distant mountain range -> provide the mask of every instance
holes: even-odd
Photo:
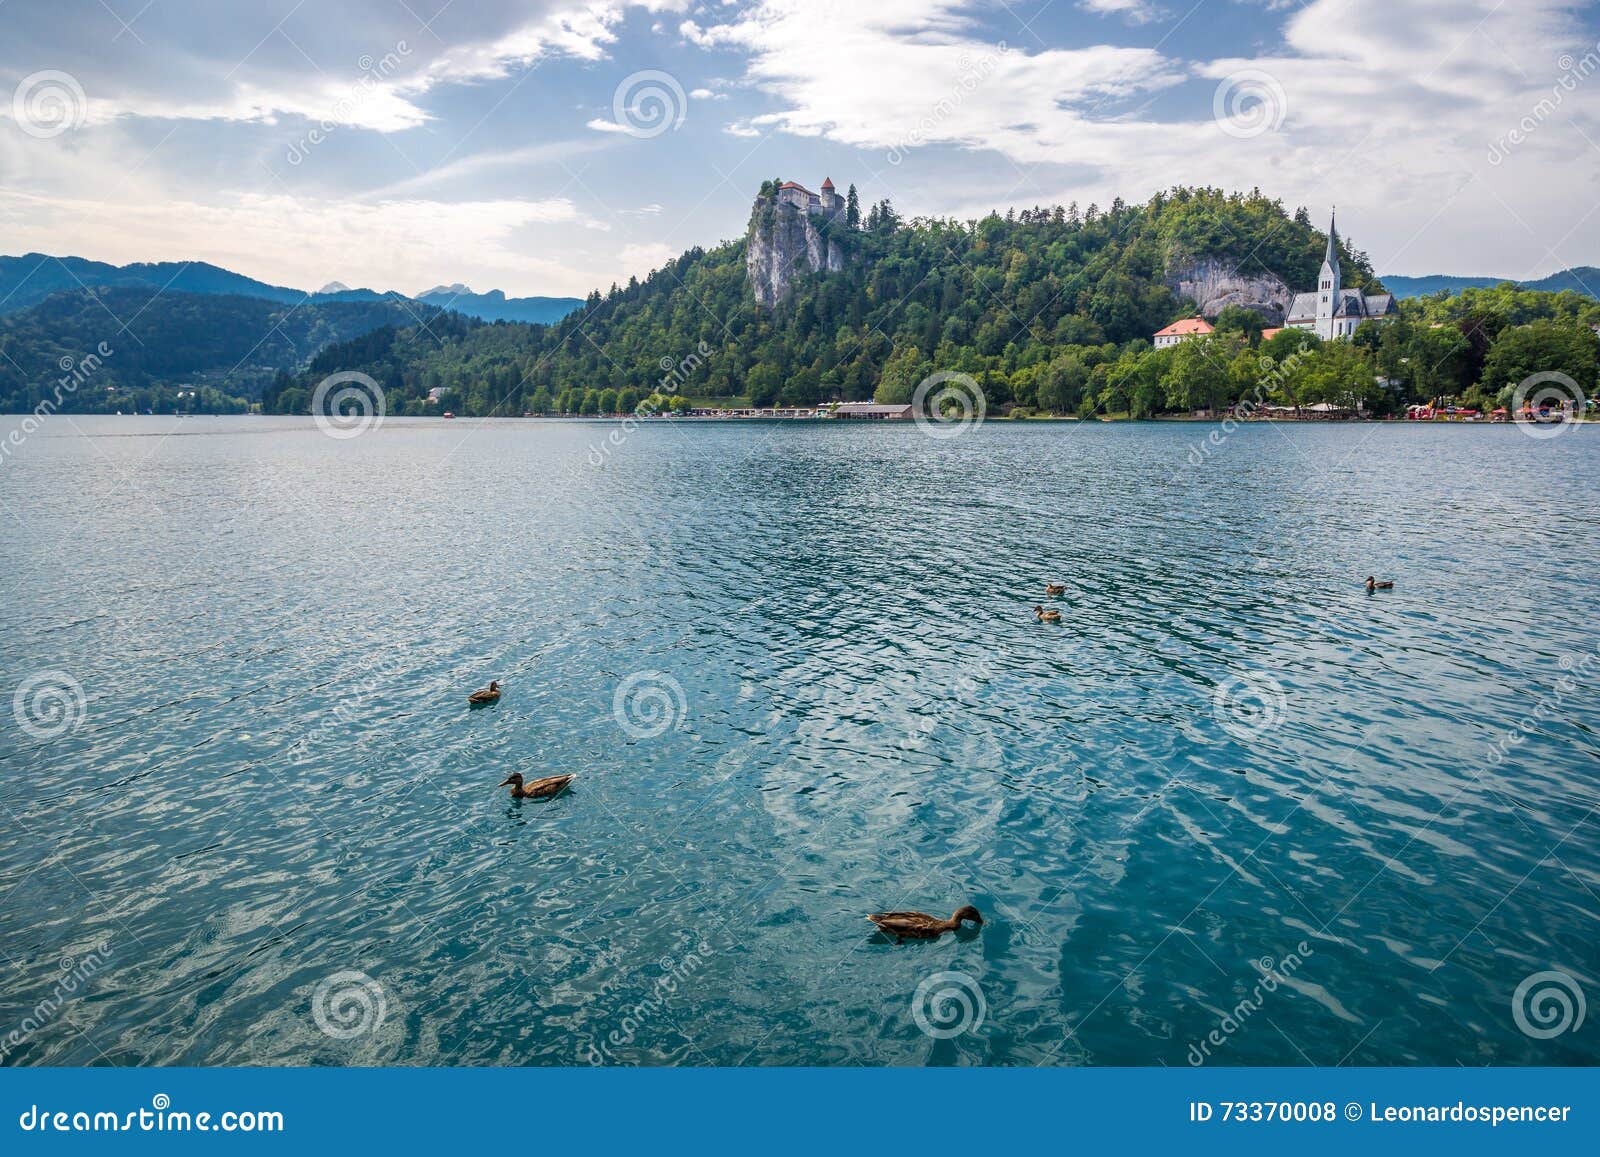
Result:
[[[1517,281],[1511,278],[1444,275],[1431,275],[1412,277],[1389,275],[1380,277],[1384,287],[1398,298],[1407,298],[1430,295],[1441,291],[1456,293],[1467,288],[1489,288],[1511,280],[1523,289],[1557,292],[1571,290],[1592,297],[1600,297],[1600,269],[1592,266],[1570,268],[1537,280]]]
[[[395,301],[414,300],[488,321],[556,322],[583,304],[582,299],[555,297],[508,298],[499,290],[477,295],[461,285],[436,287],[412,299],[400,293],[349,288],[336,280],[314,293],[273,285],[203,262],[138,263],[120,266],[78,258],[31,253],[18,257],[0,256],[0,316],[26,309],[57,293],[93,288],[134,287],[183,293],[253,297],[280,303],[309,303]]]
[[[584,305],[582,299],[549,297],[507,298],[502,291],[494,290],[484,294],[476,294],[460,283],[448,286],[438,286],[416,296],[416,300],[443,309],[459,312],[488,321],[498,320],[537,323],[554,323]]]
[[[483,323],[398,296],[371,300],[273,301],[262,296],[179,291],[138,284],[53,293],[39,303],[0,316],[0,412],[23,412],[50,398],[57,408],[80,411],[171,411],[175,408],[201,408],[213,412],[240,408],[239,397],[258,398],[276,374],[302,371],[326,347],[421,324],[439,341],[458,338]]]

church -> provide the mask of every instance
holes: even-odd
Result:
[[[1288,310],[1285,326],[1311,331],[1324,340],[1350,336],[1361,322],[1368,320],[1384,321],[1396,316],[1397,308],[1391,294],[1368,295],[1358,289],[1342,288],[1335,221],[1331,216],[1327,246],[1316,291],[1297,293]]]

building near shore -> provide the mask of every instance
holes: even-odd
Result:
[[[832,417],[840,419],[890,420],[910,420],[913,416],[913,408],[910,404],[898,405],[865,402],[843,402],[833,408]]]
[[[1368,295],[1358,289],[1347,289],[1342,286],[1335,219],[1331,215],[1328,239],[1317,290],[1295,294],[1284,326],[1311,331],[1324,340],[1349,337],[1364,320],[1385,321],[1397,315],[1397,307],[1391,294]]]

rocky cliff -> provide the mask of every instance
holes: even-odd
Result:
[[[1244,275],[1227,263],[1213,259],[1202,259],[1170,267],[1164,282],[1176,293],[1195,301],[1202,316],[1213,318],[1227,306],[1236,305],[1255,310],[1270,324],[1280,325],[1295,293],[1281,279],[1272,273]]]
[[[747,275],[758,303],[770,309],[787,296],[792,278],[800,272],[841,271],[845,264],[845,253],[837,238],[828,235],[832,230],[845,228],[841,219],[830,222],[820,215],[807,212],[764,193],[756,198],[748,230],[746,261]]]

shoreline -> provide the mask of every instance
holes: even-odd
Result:
[[[981,425],[1024,426],[1033,423],[1079,425],[1300,425],[1368,427],[1375,426],[1414,428],[1543,426],[1564,424],[1514,421],[1415,420],[1397,417],[1372,418],[1270,417],[1165,415],[1143,418],[1097,416],[1085,418],[1068,415],[1030,415],[1021,419],[999,416],[984,418]],[[633,424],[640,427],[655,424],[842,426],[904,428],[918,425],[911,419],[851,419],[775,416],[722,416],[703,414],[664,416],[522,414],[445,417],[441,415],[386,415],[382,422],[429,423],[460,422],[539,422],[608,425]],[[235,414],[213,413],[171,414],[116,414],[60,411],[63,417],[138,419],[286,419],[313,422],[310,414]],[[0,412],[0,420],[38,418],[33,411]],[[1600,424],[1600,417],[1572,418],[1571,425]]]

